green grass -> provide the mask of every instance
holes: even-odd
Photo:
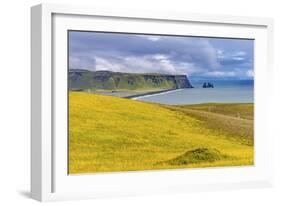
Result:
[[[167,169],[202,167],[247,165],[252,165],[254,153],[253,142],[253,121],[251,116],[252,104],[209,104],[214,108],[209,110],[208,105],[168,106],[114,97],[77,92],[70,92],[69,107],[70,120],[69,125],[69,174],[103,172]],[[239,107],[240,117],[235,117],[235,111]]]

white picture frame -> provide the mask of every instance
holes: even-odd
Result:
[[[273,76],[273,23],[272,19],[267,18],[208,15],[168,12],[163,13],[155,12],[112,9],[50,4],[41,4],[31,8],[31,68],[32,78],[31,92],[32,96],[31,103],[32,112],[31,117],[31,197],[40,201],[46,201],[76,199],[159,193],[165,193],[218,190],[258,187],[268,187],[273,185],[273,137],[268,128],[269,121],[266,110],[271,107],[270,96],[271,86],[270,82]],[[189,34],[193,35],[253,38],[257,40],[255,46],[255,165],[251,167],[243,167],[196,169],[188,169],[157,171],[133,172],[124,172],[108,174],[76,175],[70,177],[67,173],[67,144],[65,140],[67,124],[66,119],[67,109],[66,100],[64,95],[67,87],[65,76],[66,58],[66,38],[65,33],[68,29],[87,30],[93,30],[93,26],[97,30],[142,33]],[[187,25],[193,28],[192,32],[187,30]],[[173,29],[172,33],[168,30],[166,25]],[[267,89],[262,85],[267,82]],[[156,30],[154,24],[158,25]]]

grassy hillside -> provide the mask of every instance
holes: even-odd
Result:
[[[176,75],[154,74],[146,74],[126,73],[106,71],[99,71],[75,70],[70,70],[69,75],[69,88],[72,90],[80,90],[95,91],[99,90],[108,91],[146,90],[164,89],[183,88],[187,88],[192,87],[189,82],[185,75]]]
[[[229,103],[230,104],[214,103],[210,103],[206,104],[189,105],[179,106],[182,108],[186,108],[204,111],[212,112],[216,113],[240,118],[245,119],[253,120],[253,113],[254,111],[253,104],[244,103],[238,104],[237,103],[233,104]]]
[[[236,117],[232,111],[234,105],[219,105],[224,107],[224,111],[220,110],[218,105],[215,110],[203,109],[207,105],[202,105],[181,107],[173,106],[169,107],[157,104],[146,103],[138,101],[107,96],[75,92],[70,92],[70,97],[69,102],[70,108],[69,113],[70,117],[69,128],[69,170],[71,174],[80,173],[143,170],[162,169],[185,168],[236,165],[249,165],[253,164],[253,134],[245,132],[247,130],[252,130],[253,126],[252,118],[249,117],[251,105],[240,105],[241,109],[241,113],[240,117]],[[215,120],[221,122],[226,121],[230,125],[227,129],[218,124],[212,124]],[[244,120],[247,120],[247,127],[244,126]]]
[[[175,111],[182,112],[182,113],[195,118],[201,121],[201,127],[212,129],[214,133],[222,134],[228,137],[244,143],[244,144],[253,145],[253,104],[246,103],[236,104],[226,104],[211,103],[207,104],[190,105],[180,106],[165,106],[165,107]]]

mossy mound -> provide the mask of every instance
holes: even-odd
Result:
[[[221,154],[218,150],[214,149],[204,148],[196,148],[198,149],[190,150],[179,156],[173,159],[164,162],[162,163],[167,163],[171,165],[184,165],[196,163],[207,162],[212,162],[226,158],[226,156]]]

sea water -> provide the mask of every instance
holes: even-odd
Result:
[[[215,81],[210,81],[214,86],[214,88],[202,88],[204,81],[197,81],[191,82],[194,88],[181,89],[162,93],[151,95],[143,96],[136,98],[137,100],[157,103],[174,105],[185,104],[190,104],[213,103],[254,103],[254,80],[217,80]]]

